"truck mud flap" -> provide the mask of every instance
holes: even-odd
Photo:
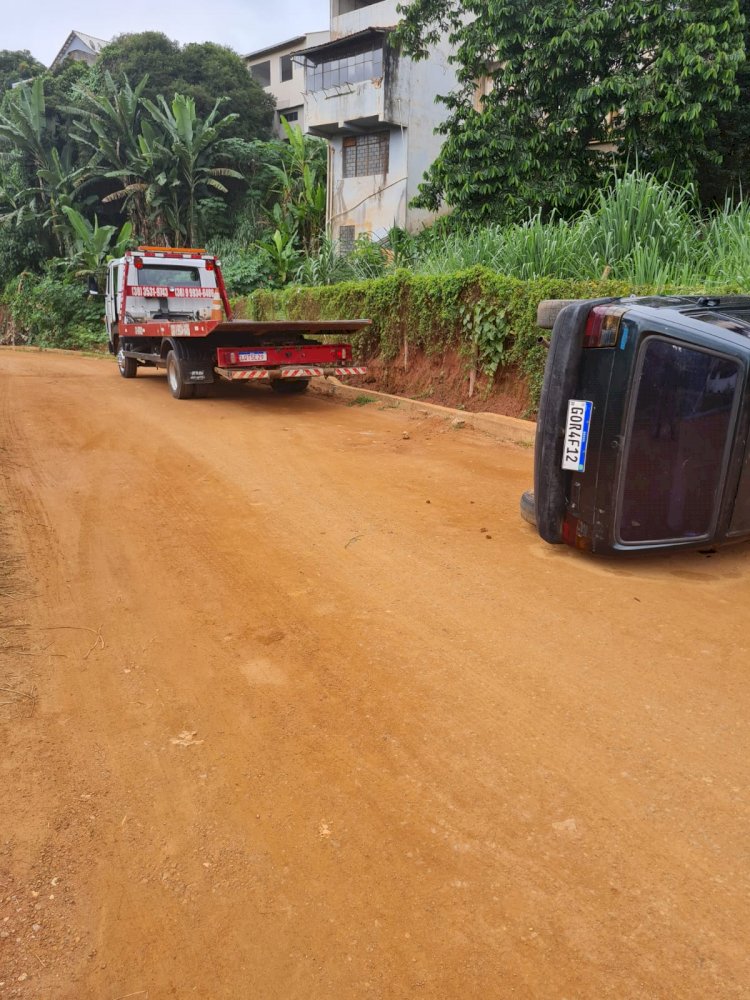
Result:
[[[209,384],[215,381],[213,362],[211,358],[199,354],[189,343],[187,345],[181,338],[174,338],[169,341],[170,347],[178,358],[183,382],[189,384]]]
[[[552,545],[562,543],[562,527],[566,506],[565,486],[568,475],[562,468],[562,456],[568,400],[574,397],[583,346],[583,336],[589,312],[596,306],[613,300],[612,298],[574,302],[564,307],[554,322],[545,370],[536,429],[534,467],[534,501],[536,525],[540,536]]]

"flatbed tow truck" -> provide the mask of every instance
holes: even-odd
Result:
[[[370,325],[370,319],[309,321],[305,320],[250,321],[234,320],[218,259],[203,249],[141,246],[108,264],[105,298],[105,312],[110,352],[116,356],[122,378],[135,378],[140,367],[166,368],[168,386],[174,398],[185,399],[204,394],[201,387],[219,380],[265,380],[275,392],[298,393],[306,391],[312,377],[341,377],[364,375],[367,368],[353,363],[351,345],[345,342],[324,342],[316,338],[354,333]]]

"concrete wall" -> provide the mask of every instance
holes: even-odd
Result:
[[[279,115],[290,109],[297,110],[298,119],[290,124],[298,125],[305,132],[304,95],[304,67],[293,61],[291,80],[285,81],[281,79],[281,58],[309,46],[316,46],[329,40],[329,31],[322,32],[312,32],[305,36],[305,41],[297,41],[252,54],[245,59],[249,71],[253,66],[266,62],[270,62],[270,85],[263,88],[275,98],[277,111],[275,117],[274,131],[278,137],[283,138],[284,134],[279,121]]]
[[[329,224],[332,237],[338,239],[340,226],[354,225],[356,237],[365,232],[375,239],[382,238],[394,224],[404,228],[407,223],[407,138],[405,130],[391,128],[390,133],[389,164],[387,173],[360,177],[343,178],[343,136],[337,136],[330,139],[329,178]]]
[[[349,10],[353,5],[351,0],[331,0],[331,35],[332,39],[362,31],[369,27],[385,27],[394,26],[400,21],[400,16],[396,10],[399,0],[381,0],[377,3],[373,3],[356,10]]]

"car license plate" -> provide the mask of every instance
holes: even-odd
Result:
[[[240,362],[246,363],[257,362],[263,362],[267,361],[267,352],[263,351],[254,351],[250,352],[240,352],[238,356]]]
[[[568,404],[568,408],[564,442],[562,469],[581,472],[585,471],[586,454],[592,408],[594,404],[590,401],[575,400],[571,399]]]

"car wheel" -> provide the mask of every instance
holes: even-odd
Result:
[[[533,491],[525,491],[522,495],[520,501],[520,513],[522,518],[528,523],[536,528],[536,522],[535,497]]]

